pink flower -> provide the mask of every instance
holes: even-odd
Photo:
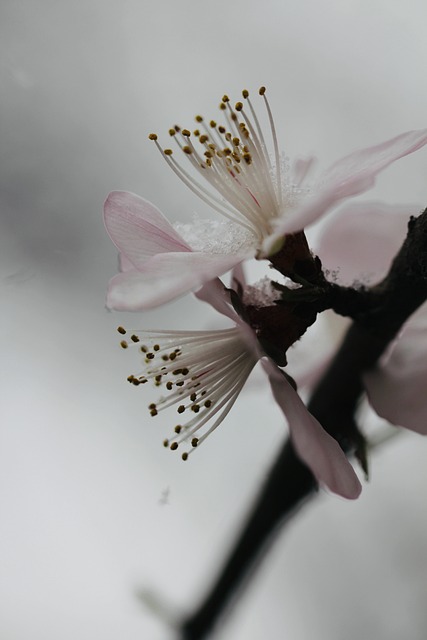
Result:
[[[143,365],[139,372],[128,377],[129,382],[137,386],[151,381],[163,393],[158,400],[149,404],[149,412],[154,418],[160,411],[175,408],[176,414],[173,435],[163,442],[165,446],[175,450],[188,442],[187,448],[181,456],[184,460],[221,424],[231,409],[255,365],[260,361],[270,383],[274,397],[287,420],[292,440],[299,456],[309,467],[321,485],[344,497],[353,499],[359,496],[361,488],[359,480],[339,445],[307,410],[301,400],[280,369],[263,351],[252,329],[242,321],[228,303],[221,285],[216,281],[202,288],[199,297],[209,303],[232,320],[233,325],[230,329],[211,331],[134,331],[121,343],[123,348],[137,348],[143,357]],[[118,331],[124,336],[127,332],[120,326]]]
[[[124,192],[111,192],[105,204],[105,223],[108,233],[121,254],[123,271],[111,280],[106,303],[111,308],[126,310],[148,309],[173,299],[224,273],[247,258],[268,258],[283,246],[287,234],[299,231],[316,220],[344,199],[361,193],[373,186],[377,174],[397,159],[415,151],[427,143],[427,130],[410,131],[385,142],[353,153],[337,161],[310,186],[307,181],[307,175],[313,164],[313,158],[291,164],[279,152],[275,127],[264,87],[259,93],[263,98],[269,122],[273,149],[273,160],[271,160],[265,138],[247,91],[243,92],[244,104],[238,101],[233,108],[225,95],[220,106],[224,117],[224,126],[213,121],[206,123],[201,116],[195,117],[199,128],[193,132],[175,127],[169,131],[185,162],[179,164],[172,149],[160,147],[155,134],[151,135],[169,166],[191,190],[223,217],[223,222],[213,222],[181,226],[180,233],[174,229],[154,206],[136,195]]]
[[[358,279],[364,281],[368,277],[371,283],[375,283],[385,276],[392,260],[400,247],[405,236],[410,215],[417,215],[422,208],[412,205],[388,205],[375,202],[347,206],[332,217],[322,231],[317,248],[325,267],[336,271],[338,280],[348,285]],[[397,337],[380,360],[377,367],[364,375],[364,382],[370,403],[377,414],[394,424],[427,435],[427,304],[423,304],[408,320]]]

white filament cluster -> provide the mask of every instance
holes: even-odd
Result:
[[[274,122],[264,86],[258,92],[263,98],[268,117],[273,148],[272,161],[259,120],[245,89],[242,93],[244,102],[237,102],[233,108],[227,95],[223,96],[220,107],[224,117],[224,125],[211,120],[207,123],[202,116],[195,116],[199,127],[193,131],[176,126],[168,130],[178,148],[190,163],[193,171],[188,171],[175,157],[173,149],[160,147],[156,133],[149,136],[156,144],[171,168],[186,185],[207,204],[228,219],[234,225],[238,225],[250,235],[252,247],[259,252],[265,239],[274,232],[274,223],[288,210],[294,206],[302,194],[301,190],[287,180],[285,174],[288,170],[288,165],[280,156]],[[197,180],[197,175],[203,179]]]
[[[175,425],[173,438],[164,441],[164,445],[175,451],[182,441],[190,442],[193,448],[202,442],[223,420],[230,410],[258,359],[251,349],[240,327],[223,330],[195,332],[187,331],[139,331],[131,332],[130,338],[121,342],[123,348],[133,347],[138,348],[143,357],[144,366],[141,372],[129,376],[127,381],[136,386],[150,382],[165,391],[162,396],[148,406],[151,417],[158,415],[159,411],[173,407],[179,417],[192,416],[185,421]],[[123,335],[128,333],[122,326],[117,329]],[[183,460],[187,459],[189,451],[182,453]]]

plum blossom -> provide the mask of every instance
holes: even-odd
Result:
[[[203,287],[199,295],[200,299],[210,302],[214,308],[229,317],[234,325],[228,329],[208,331],[192,331],[126,330],[122,327],[117,328],[122,337],[121,345],[124,349],[135,348],[142,355],[142,366],[140,371],[127,377],[130,384],[137,386],[152,382],[162,395],[148,406],[150,415],[154,417],[164,410],[175,409],[174,427],[171,436],[164,441],[164,445],[174,451],[187,445],[181,457],[185,460],[221,424],[231,409],[256,364],[260,361],[269,381],[275,399],[287,420],[292,440],[299,456],[310,468],[320,484],[343,497],[354,499],[359,495],[361,488],[360,483],[352,467],[338,444],[308,411],[280,368],[265,354],[252,329],[235,312],[225,298],[223,287],[218,282]]]
[[[385,276],[392,260],[400,247],[405,236],[410,215],[417,215],[423,207],[412,205],[390,205],[374,202],[349,205],[334,214],[323,229],[316,248],[319,252],[326,267],[336,272],[339,281],[348,284],[358,280],[376,282]],[[364,374],[364,382],[369,401],[376,413],[393,424],[427,435],[427,404],[426,400],[427,382],[427,303],[424,303],[405,323],[400,333],[390,345],[375,368]]]
[[[360,194],[373,186],[377,174],[396,160],[417,150],[427,143],[427,130],[410,131],[374,146],[351,153],[337,161],[310,184],[307,177],[313,165],[313,158],[291,162],[280,153],[276,130],[268,100],[263,86],[259,91],[265,106],[273,149],[272,157],[258,117],[246,90],[242,92],[243,100],[231,105],[228,95],[223,97],[220,107],[223,118],[222,124],[196,116],[197,128],[193,131],[176,126],[168,130],[177,149],[161,147],[156,134],[150,135],[173,172],[202,200],[223,218],[221,222],[211,220],[208,230],[205,223],[180,226],[180,234],[151,203],[131,193],[112,191],[105,204],[105,225],[110,236],[122,256],[122,272],[111,279],[106,304],[111,308],[126,310],[149,309],[196,289],[249,258],[268,258],[285,246],[287,234],[297,232],[315,221],[346,198]],[[176,160],[179,155],[183,162]]]

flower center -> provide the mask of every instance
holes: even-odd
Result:
[[[190,442],[194,449],[222,422],[234,403],[252,369],[257,362],[257,358],[249,348],[239,329],[235,328],[209,332],[171,331],[132,331],[129,339],[120,341],[122,348],[137,347],[143,356],[143,370],[135,375],[131,374],[127,379],[131,384],[138,386],[151,381],[157,387],[162,387],[165,393],[155,402],[150,403],[148,407],[151,417],[157,416],[159,411],[173,407],[180,416],[191,415],[190,419],[174,426],[174,438],[164,440],[164,446],[176,450],[182,441]],[[125,335],[127,331],[122,327],[118,327],[119,334]],[[189,451],[182,453],[183,460],[188,459]]]
[[[262,96],[267,113],[274,152],[272,163],[259,121],[246,90],[241,93],[245,102],[238,102],[232,107],[228,96],[224,95],[219,106],[224,118],[224,124],[219,124],[214,120],[207,121],[200,115],[196,116],[197,128],[192,132],[176,125],[168,131],[171,136],[196,173],[210,186],[209,190],[177,161],[171,148],[162,149],[154,133],[148,137],[155,142],[169,165],[182,181],[207,204],[234,223],[252,233],[259,249],[264,238],[272,233],[274,222],[294,200],[293,188],[283,181],[285,167],[279,153],[276,133],[271,111],[265,92],[265,88],[261,87],[258,94]]]

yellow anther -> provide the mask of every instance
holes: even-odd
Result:
[[[200,133],[199,129],[195,129],[193,132],[193,135],[197,137],[201,136],[200,135]]]
[[[225,103],[223,102],[221,102],[219,106],[220,110],[226,110],[226,108],[227,108]]]
[[[182,133],[183,136],[187,137],[191,136],[191,132],[187,129],[183,129],[181,133]]]
[[[119,326],[117,329],[118,332],[123,335],[127,332],[126,331],[124,328],[125,327]]]
[[[169,135],[171,136],[175,136],[176,132],[174,128],[170,128],[169,131]]]
[[[181,432],[182,428],[182,426],[180,425],[176,425],[174,429],[175,433],[179,434]]]
[[[163,445],[166,449],[169,445],[169,440],[167,439],[166,438],[163,442]]]
[[[186,145],[182,148],[183,152],[189,155],[193,153],[193,151],[191,147]]]
[[[210,151],[205,151],[204,154],[207,158],[211,158],[213,157],[213,153]]]
[[[188,453],[186,452],[184,452],[181,457],[183,461],[186,461],[188,458]]]
[[[266,91],[266,87],[265,86],[261,86],[259,90],[259,95],[263,96],[264,95]]]
[[[222,102],[226,103],[229,102],[229,98],[225,93],[224,96],[222,98]]]
[[[216,121],[212,120],[211,119],[210,123],[209,123],[212,128],[215,128],[217,125]]]
[[[127,349],[128,347],[128,343],[124,340],[120,342],[120,346],[124,349]]]
[[[169,156],[173,154],[173,150],[169,148],[167,149],[165,149],[164,152],[165,155]]]
[[[195,121],[200,123],[203,122],[203,117],[200,115],[196,115],[195,117]]]
[[[155,141],[156,141],[158,137],[157,134],[153,133],[150,133],[148,137],[150,140]]]
[[[247,99],[249,97],[249,93],[248,90],[244,89],[242,92],[242,95],[244,99]]]
[[[243,106],[242,102],[237,102],[235,105],[235,107],[236,111],[240,112],[241,110],[242,112]]]
[[[238,137],[234,137],[233,140],[233,145],[237,147],[238,147],[240,143],[240,139]]]
[[[146,346],[145,345],[141,345],[140,349],[139,350],[143,353],[147,353],[148,350]]]
[[[202,134],[199,139],[202,144],[203,144],[208,141],[208,136],[204,134]]]

